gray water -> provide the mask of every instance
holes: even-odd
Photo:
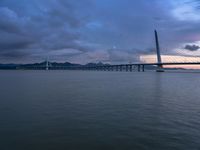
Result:
[[[0,71],[0,150],[135,150],[170,150],[174,149],[181,150],[200,150],[200,73],[157,73],[153,72],[137,73],[119,72],[61,71]]]

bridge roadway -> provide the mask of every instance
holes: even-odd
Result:
[[[200,65],[200,62],[169,62],[165,62],[163,63],[137,63],[127,64],[109,65],[103,65],[85,66],[53,66],[49,65],[48,68],[45,66],[35,66],[37,67],[31,66],[33,67],[17,68],[20,69],[25,69],[42,70],[76,70],[89,70],[106,71],[127,71],[133,72],[131,71],[137,70],[139,72],[144,72],[145,70],[145,66],[155,66],[155,69],[159,67],[157,66],[161,66],[162,67],[166,65]],[[162,71],[164,69],[163,67]]]
[[[200,62],[173,62],[175,63],[170,62],[167,62],[163,63],[137,63],[127,64],[111,65],[101,65],[97,66],[99,65],[89,66],[83,66],[61,67],[57,66],[49,67],[49,69],[56,69],[73,70],[89,70],[106,71],[128,71],[126,72],[130,71],[131,72],[136,69],[139,73],[140,71],[144,72],[145,70],[145,66],[157,66],[174,65],[200,65]]]

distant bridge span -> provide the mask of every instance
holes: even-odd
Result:
[[[164,70],[163,66],[168,65],[200,65],[200,62],[173,62],[175,63],[170,62],[167,62],[163,63],[137,63],[127,64],[111,65],[106,65],[92,66],[78,67],[72,68],[70,69],[81,70],[79,69],[84,70],[96,70],[113,71],[124,71],[122,70],[129,71],[133,71],[133,69],[137,68],[138,72],[143,71],[144,73],[145,69],[145,66],[159,66],[158,72],[163,72]],[[159,67],[162,66],[162,68]]]
[[[168,65],[172,66],[173,65],[200,65],[200,62],[162,62],[160,51],[158,36],[156,29],[155,32],[155,38],[156,46],[157,62],[155,63],[134,63],[128,64],[110,65],[100,65],[84,66],[60,67],[58,66],[50,67],[48,62],[47,60],[46,66],[46,70],[53,69],[59,69],[76,70],[96,70],[113,71],[124,71],[122,70],[128,71],[132,71],[136,69],[139,71],[137,72],[143,71],[145,70],[145,66],[157,66],[156,72],[164,72],[164,70],[163,66]]]
[[[105,71],[129,71],[131,72],[137,70],[139,72],[144,72],[145,70],[145,66],[154,66],[156,67],[158,72],[163,72],[164,70],[163,66],[168,66],[189,65],[200,65],[200,62],[165,62],[163,63],[137,63],[125,64],[107,65],[97,65],[87,66],[83,65],[79,66],[55,66],[47,65],[45,68],[45,66],[26,68],[29,69],[36,69],[36,70],[40,69],[53,70],[88,70]]]

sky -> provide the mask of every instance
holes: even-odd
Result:
[[[0,0],[0,63],[30,63],[43,61],[48,58],[50,61],[79,63],[83,64],[91,62],[101,62],[114,64],[119,63],[127,63],[140,61],[141,56],[150,56],[155,53],[155,48],[154,29],[158,31],[161,50],[161,55],[165,55],[188,58],[200,56],[200,0]]]

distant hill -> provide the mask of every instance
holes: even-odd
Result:
[[[18,64],[0,64],[0,69],[4,69],[7,70],[11,69],[15,69],[20,65]]]
[[[45,69],[46,67],[47,62],[45,61],[43,62],[38,63],[26,64],[0,64],[0,69],[4,70],[15,69]],[[59,68],[66,67],[64,68],[70,67],[68,68],[72,67],[76,67],[89,66],[106,65],[100,62],[98,63],[89,63],[85,65],[78,64],[67,62],[60,63],[56,62],[49,62],[49,64],[48,64],[50,68],[57,68],[61,67]]]

